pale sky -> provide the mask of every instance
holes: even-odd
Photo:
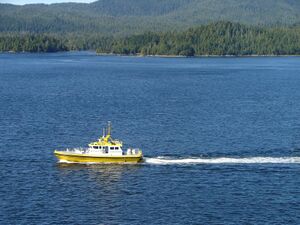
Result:
[[[54,3],[71,2],[72,2],[89,3],[97,0],[0,0],[0,3],[7,3],[19,5],[30,4],[38,3],[42,3],[49,4]]]

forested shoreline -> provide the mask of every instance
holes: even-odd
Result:
[[[170,32],[156,33],[150,32],[139,35],[135,35],[113,41],[111,46],[108,50],[106,44],[104,48],[100,46],[97,50],[98,53],[130,54],[153,55],[180,55],[184,56],[205,55],[300,55],[300,27],[284,28],[285,27],[276,28],[271,28],[247,26],[236,23],[226,22],[212,23],[214,24],[205,25],[195,28],[191,28],[183,32]]]
[[[111,46],[112,44],[113,37],[104,37],[103,35],[95,34],[88,34],[84,35],[73,33],[62,35],[53,34],[49,33],[40,34],[32,33],[0,33],[0,52],[49,52],[70,51],[93,50],[95,51],[98,47],[105,48],[105,42],[109,41],[108,45]]]
[[[300,55],[300,26],[286,27],[268,27],[251,26],[228,22],[218,22],[207,25],[203,25],[183,31],[163,32],[151,32],[123,37],[103,36],[103,34],[91,33],[83,35],[73,34],[58,35],[56,34],[24,34],[4,33],[0,34],[0,51],[27,52],[51,52],[77,50],[95,50],[100,54],[144,55],[186,56],[217,55]]]
[[[43,34],[44,35],[38,34],[23,34],[19,35],[13,34],[1,34],[0,37],[0,52],[49,52],[68,51],[69,49],[61,39],[53,37],[54,36]]]

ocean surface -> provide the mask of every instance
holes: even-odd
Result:
[[[0,224],[35,224],[39,225],[58,224],[100,225],[105,224],[271,224],[300,224],[300,57],[200,58],[161,58],[139,57],[98,56],[90,52],[73,52],[68,53],[36,54],[0,54]],[[126,147],[140,147],[144,153],[146,162],[136,165],[114,165],[58,163],[53,154],[54,149],[60,149],[84,147],[99,137],[108,120],[113,124],[113,137],[123,140]]]

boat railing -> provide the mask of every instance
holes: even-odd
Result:
[[[84,148],[78,148],[70,149],[68,148],[64,151],[72,153],[87,153],[88,151],[88,149]]]
[[[128,148],[126,154],[127,155],[138,155],[142,153],[142,151],[138,148]]]
[[[123,145],[123,142],[117,139],[113,139],[112,142],[115,143],[122,145]]]

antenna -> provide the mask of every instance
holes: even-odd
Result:
[[[103,137],[105,137],[105,128],[103,128]]]
[[[111,123],[112,122],[108,121],[108,126],[107,131],[108,133],[106,134],[110,136],[111,135],[112,125],[111,127]]]

